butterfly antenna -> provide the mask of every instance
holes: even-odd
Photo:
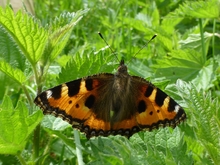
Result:
[[[115,52],[107,42],[104,38],[100,32],[98,32],[99,35],[105,43],[109,48],[114,55],[115,53]],[[116,55],[117,60],[119,61],[118,57]]]
[[[146,44],[135,53],[133,57],[135,57],[138,53],[139,55],[139,52],[145,48],[148,44],[149,43],[158,35],[156,33]]]

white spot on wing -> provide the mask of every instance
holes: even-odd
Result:
[[[50,90],[46,91],[47,100],[48,99],[51,97],[52,93],[52,92],[53,91]]]
[[[180,107],[181,106],[177,105],[176,104],[174,112],[178,113],[178,112],[180,108]]]

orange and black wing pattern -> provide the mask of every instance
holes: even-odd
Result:
[[[57,117],[60,117],[71,124],[73,128],[76,128],[85,133],[88,138],[101,135],[102,136],[116,135],[118,134],[129,137],[135,133],[142,130],[150,130],[161,127],[169,126],[174,127],[186,118],[186,114],[181,106],[177,104],[174,100],[162,91],[144,79],[134,76],[132,76],[133,81],[131,87],[131,94],[134,96],[124,97],[119,106],[114,104],[117,104],[113,102],[112,94],[110,89],[114,82],[114,74],[98,74],[100,75],[91,76],[66,83],[63,84],[50,89],[43,92],[37,96],[34,102],[42,109],[44,114],[51,114]],[[125,107],[124,110],[116,107]]]

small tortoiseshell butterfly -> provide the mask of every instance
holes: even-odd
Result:
[[[37,96],[34,101],[43,111],[44,114],[51,114],[57,117],[60,117],[71,124],[73,128],[76,128],[85,133],[88,138],[95,136],[106,136],[119,134],[128,137],[128,138],[137,132],[144,130],[148,130],[150,131],[155,128],[169,126],[174,127],[186,118],[186,115],[182,107],[178,104],[169,96],[149,82],[140,77],[128,75],[127,67],[122,59],[116,73],[115,74],[103,73],[86,77],[68,82],[47,90]]]

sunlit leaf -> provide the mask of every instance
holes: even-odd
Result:
[[[0,24],[3,28],[10,36],[15,42],[15,44],[19,47],[20,51],[24,54],[31,64],[35,64],[40,58],[41,57],[45,47],[47,40],[47,32],[40,26],[38,22],[33,19],[33,18],[26,14],[21,14],[23,13],[19,11],[15,16],[11,8],[7,7],[4,11],[1,7],[0,10]]]
[[[38,111],[31,115],[28,115],[28,109],[21,101],[15,109],[9,104],[12,104],[9,97],[6,96],[1,106],[0,111],[0,126],[1,124],[0,131],[0,153],[3,154],[15,154],[19,151],[22,151],[24,148],[29,136],[41,120],[42,116],[42,113],[38,113],[41,111]]]
[[[20,69],[12,68],[12,66],[4,61],[2,60],[0,60],[0,70],[8,76],[20,84],[24,83],[26,81],[26,77]]]

